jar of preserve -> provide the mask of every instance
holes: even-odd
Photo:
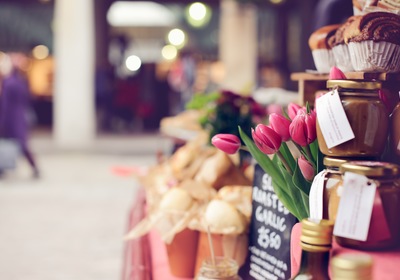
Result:
[[[210,258],[206,258],[203,262],[199,270],[196,280],[239,280],[241,279],[238,275],[239,268],[237,262],[233,259],[224,257],[216,256],[214,260]]]
[[[360,158],[339,158],[329,157],[325,156],[323,160],[323,163],[325,167],[325,176],[323,198],[323,218],[335,221],[342,191],[342,174],[339,169],[342,164],[347,162],[362,159]],[[368,160],[372,160],[372,158],[368,158]]]
[[[371,256],[367,254],[363,253],[343,253],[339,254],[332,258],[331,262],[331,266],[332,280],[373,280],[373,260]]]
[[[328,148],[317,121],[317,137],[320,150],[324,155],[336,157],[376,157],[381,155],[385,147],[388,135],[389,123],[389,115],[385,106],[379,97],[378,92],[381,88],[381,82],[364,82],[348,80],[327,80],[327,87],[331,90],[337,89],[346,115],[355,137],[350,140],[331,148]]]
[[[353,248],[363,250],[378,250],[392,248],[400,244],[400,177],[400,166],[392,163],[373,161],[351,161],[340,165],[340,173],[351,172],[366,176],[376,184],[377,188],[376,192],[379,194],[381,201],[384,215],[390,234],[387,238],[376,238],[377,234],[371,231],[371,223],[370,226],[370,230],[366,241],[362,241],[336,236],[335,238],[337,243],[345,247]],[[375,238],[371,238],[374,234]],[[376,210],[374,207],[372,211]]]
[[[338,207],[340,199],[342,188],[342,174],[339,169],[340,165],[348,161],[346,159],[342,158],[324,157],[323,162],[325,169],[325,176],[323,198],[323,210],[324,212],[323,217],[333,221],[335,221]]]

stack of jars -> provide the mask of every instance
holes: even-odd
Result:
[[[351,172],[363,175],[374,181],[377,186],[377,193],[380,197],[390,233],[390,237],[376,241],[372,240],[360,241],[336,236],[336,241],[343,246],[359,249],[376,250],[391,248],[400,244],[400,166],[394,163],[382,161],[382,156],[389,147],[388,143],[390,127],[390,115],[388,109],[382,101],[379,95],[382,85],[380,81],[327,80],[327,88],[337,90],[346,115],[355,137],[348,141],[329,149],[317,121],[317,136],[320,150],[324,156],[324,164],[326,168],[326,174],[324,186],[324,218],[335,221],[343,187],[343,176],[345,172]],[[369,233],[371,235],[371,226]]]

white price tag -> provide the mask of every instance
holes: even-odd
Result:
[[[346,115],[337,90],[336,89],[320,97],[316,100],[316,104],[317,120],[323,136],[326,143],[329,149],[354,138],[355,136]]]
[[[346,172],[343,180],[343,190],[339,205],[333,235],[349,238],[356,240],[363,241],[367,240],[376,189],[376,184],[365,176],[349,172]]]
[[[310,218],[319,220],[323,219],[323,198],[324,184],[326,172],[327,171],[323,170],[315,176],[313,181],[311,187],[309,195],[309,200]]]

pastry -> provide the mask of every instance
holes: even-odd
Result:
[[[310,37],[308,42],[309,44],[317,71],[323,73],[329,73],[331,67],[335,66],[335,62],[333,54],[328,42],[331,36],[335,36],[334,35],[337,29],[341,25],[337,24],[333,24],[335,25],[330,25],[322,27],[313,32]]]
[[[328,43],[332,49],[333,54],[335,61],[336,67],[338,67],[341,71],[345,72],[349,72],[354,71],[351,61],[350,55],[347,44],[345,43],[343,35],[345,30],[356,18],[362,16],[352,16],[347,19],[345,23],[344,23],[336,30],[335,35],[329,38]]]
[[[353,66],[356,71],[373,72],[398,72],[400,69],[400,16],[389,12],[373,12],[357,18],[344,30],[344,40],[348,45],[351,59]]]

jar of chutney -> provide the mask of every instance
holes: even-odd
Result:
[[[387,140],[389,128],[389,114],[385,106],[379,97],[378,93],[381,88],[381,83],[374,81],[367,82],[363,81],[345,80],[327,80],[327,87],[331,90],[337,90],[345,113],[354,134],[356,137],[332,148],[328,148],[317,120],[317,138],[321,152],[325,155],[335,157],[377,157],[381,155],[385,148]]]
[[[387,238],[372,239],[371,224],[367,240],[365,241],[361,241],[337,236],[335,237],[338,244],[345,247],[353,248],[363,250],[382,250],[395,247],[395,246],[400,245],[400,214],[400,166],[396,164],[376,161],[351,161],[340,165],[340,173],[350,172],[366,176],[366,177],[374,182],[377,187],[376,191],[379,195],[381,200],[384,216],[390,233]],[[345,184],[342,188],[346,188]]]

